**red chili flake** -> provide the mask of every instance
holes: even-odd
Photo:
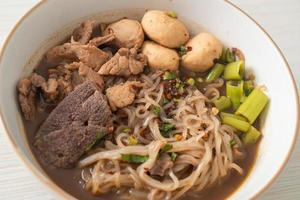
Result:
[[[166,93],[165,96],[168,100],[171,100],[172,99],[172,95],[170,93]]]
[[[113,126],[110,126],[108,129],[109,132],[113,132],[114,128]]]
[[[201,138],[205,141],[208,141],[209,137],[208,133],[204,133],[206,134]]]
[[[208,128],[207,124],[203,123],[200,124],[202,125],[200,125],[203,130],[206,130]]]
[[[157,118],[156,116],[155,121],[160,124],[161,122],[162,124],[162,120],[158,117]]]
[[[130,86],[133,87],[131,88],[137,92],[137,93],[141,90],[142,86],[134,85]]]
[[[165,110],[165,111],[168,116],[171,112],[171,111],[175,109],[176,107],[177,106],[173,105],[171,106]]]

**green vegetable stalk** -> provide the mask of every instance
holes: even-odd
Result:
[[[256,143],[259,138],[260,138],[261,134],[257,129],[252,126],[251,126],[249,130],[244,134],[242,136],[242,140],[244,144],[252,144]]]
[[[244,61],[240,60],[241,61],[237,61],[227,64],[224,71],[224,76],[225,80],[242,80],[244,75],[245,67]]]
[[[213,82],[214,81],[219,78],[222,74],[224,70],[225,66],[222,64],[217,63],[211,70],[207,76],[206,78],[206,82],[209,83]]]
[[[231,107],[232,103],[231,105],[231,101],[228,97],[222,96],[218,99],[213,101],[214,104],[219,111],[222,111],[227,109]]]
[[[224,116],[222,119],[222,121],[223,123],[231,126],[243,132],[247,132],[249,129],[251,125],[248,122],[240,120],[234,117]]]
[[[241,115],[245,117],[252,125],[254,121],[255,121],[264,108],[268,102],[268,98],[265,94],[265,93],[260,90],[259,88],[255,88],[245,100],[241,105],[236,112],[237,115]]]
[[[235,57],[235,53],[233,51],[232,52],[230,48],[223,48],[222,53],[220,57],[218,62],[224,64],[230,63],[236,61]]]
[[[237,119],[243,121],[247,121],[247,119],[241,116],[236,115],[234,114],[223,112],[221,112],[220,115],[221,119],[224,119],[225,117],[229,117]]]
[[[230,48],[227,48],[225,54],[226,61],[229,63],[232,62],[236,61],[235,60],[235,55],[231,50]]]
[[[219,60],[223,63],[227,63],[226,58],[226,53],[227,49],[223,47],[221,56],[220,56]]]
[[[254,84],[252,80],[248,80],[244,82],[244,90],[245,96],[249,96],[249,94],[253,91],[254,87]]]
[[[227,81],[226,84],[226,93],[227,97],[231,99],[233,109],[236,110],[240,105],[241,101],[244,96],[244,92],[243,87],[244,81]]]

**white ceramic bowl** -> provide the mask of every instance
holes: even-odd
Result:
[[[70,196],[55,185],[40,168],[31,153],[27,143],[16,98],[16,84],[19,78],[30,73],[41,56],[46,50],[68,35],[78,22],[91,17],[106,22],[112,21],[123,17],[140,18],[146,9],[175,10],[189,27],[190,31],[194,33],[204,30],[212,32],[227,45],[239,47],[245,54],[247,67],[252,69],[255,73],[257,82],[266,86],[271,100],[264,117],[262,129],[263,135],[255,165],[249,176],[230,198],[233,199],[248,199],[256,197],[270,185],[282,170],[286,164],[295,143],[296,136],[299,126],[299,101],[295,84],[291,72],[287,63],[279,49],[263,29],[241,10],[230,3],[225,1],[197,0],[126,0],[120,1],[98,0],[80,1],[66,0],[62,1],[56,0],[44,0],[28,12],[15,27],[6,40],[0,55],[0,101],[1,115],[8,137],[19,156],[34,174],[39,178],[60,197],[71,198]]]

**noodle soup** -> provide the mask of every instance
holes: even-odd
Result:
[[[257,146],[261,137],[258,124],[258,118],[269,99],[263,92],[264,88],[255,84],[254,76],[245,70],[245,57],[239,48],[227,48],[211,33],[201,33],[191,37],[175,12],[147,11],[141,22],[125,18],[107,25],[89,20],[82,23],[67,41],[49,50],[32,75],[21,79],[18,86],[20,106],[23,112],[27,136],[33,152],[46,172],[58,185],[78,199],[225,199],[242,183],[254,164]]]

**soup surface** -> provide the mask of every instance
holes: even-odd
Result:
[[[71,169],[60,169],[54,168],[45,163],[39,159],[39,156],[31,144],[31,148],[38,161],[44,170],[55,183],[60,187],[78,199],[92,200],[107,199],[119,199],[118,195],[114,192],[107,194],[99,196],[95,196],[90,193],[84,189],[84,183],[81,177],[81,169],[77,168]],[[247,176],[251,169],[254,164],[259,143],[248,146],[246,149],[246,153],[247,159],[238,162],[238,165],[242,167],[244,171],[243,175],[234,172],[228,177],[219,185],[214,186],[203,191],[200,196],[204,199],[218,200],[227,198],[236,190],[237,190]],[[39,126],[46,118],[48,114],[41,114],[38,118],[41,120],[35,124],[29,123],[25,123],[25,125],[27,132],[28,141],[32,144],[34,143],[34,136]],[[190,197],[186,197],[186,199],[194,199]],[[195,200],[199,197],[194,197]]]

